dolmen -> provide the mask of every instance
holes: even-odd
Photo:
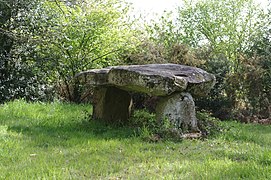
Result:
[[[184,65],[172,64],[149,64],[145,65],[113,66],[101,69],[94,69],[77,74],[76,77],[81,84],[95,87],[93,95],[93,111],[92,118],[103,120],[109,123],[120,122],[124,122],[128,120],[131,115],[132,109],[132,99],[131,92],[145,93],[151,96],[160,97],[156,107],[156,117],[158,121],[162,121],[166,119],[177,129],[181,132],[193,132],[198,131],[198,128],[193,97],[197,96],[206,96],[214,85],[215,83],[215,76],[201,69]]]

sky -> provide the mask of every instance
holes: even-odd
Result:
[[[136,16],[137,18],[139,15],[143,15],[144,18],[151,19],[157,14],[160,15],[162,15],[165,10],[170,10],[168,11],[175,9],[175,7],[179,4],[180,0],[126,0],[127,2],[132,3],[132,6],[134,9],[132,14]]]
[[[181,0],[125,0],[128,2],[132,3],[134,8],[134,15],[139,16],[140,12],[145,17],[148,19],[152,19],[153,18],[155,14],[162,15],[162,13],[166,10],[174,10],[174,8],[178,5],[180,5]],[[261,4],[263,7],[267,7],[268,1],[271,1],[269,0],[255,0],[256,2]]]

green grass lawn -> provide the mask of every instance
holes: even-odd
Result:
[[[125,179],[258,179],[271,179],[271,126],[267,126],[247,124],[241,124],[234,122],[223,122],[224,132],[206,140],[184,140],[180,142],[167,142],[150,143],[143,141],[141,137],[136,136],[133,128],[125,127],[119,128],[109,127],[97,122],[89,121],[88,115],[91,111],[91,105],[76,105],[61,103],[27,103],[23,101],[15,101],[0,106],[0,179]]]

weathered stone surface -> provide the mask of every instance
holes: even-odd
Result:
[[[198,68],[174,64],[150,64],[148,65],[114,66],[102,69],[96,69],[79,73],[75,78],[79,79],[83,83],[96,87],[93,103],[94,107],[93,114],[93,119],[102,119],[108,122],[123,122],[127,121],[130,115],[132,102],[130,94],[128,92],[130,91],[142,93],[146,93],[152,96],[158,96],[162,99],[158,103],[156,109],[157,119],[161,121],[166,118],[169,119],[174,127],[181,132],[198,132],[197,121],[195,113],[195,105],[192,96],[202,96],[207,94],[213,86],[215,82],[215,76]]]
[[[77,77],[87,82],[92,85],[104,85],[115,86],[124,90],[130,91],[134,91],[148,94],[154,96],[165,96],[173,93],[174,92],[189,92],[194,95],[206,95],[210,90],[214,84],[215,80],[214,76],[201,69],[193,67],[181,65],[173,64],[151,64],[147,65],[116,66],[106,68],[97,70],[97,69],[92,70],[83,72],[78,74]]]
[[[93,116],[92,114],[93,119],[101,119],[109,123],[124,123],[127,121],[131,114],[132,101],[131,97],[129,93],[123,90],[113,87],[98,87],[94,90],[93,109]]]
[[[168,119],[174,127],[184,132],[196,132],[200,131],[198,129],[196,116],[195,111],[195,105],[192,96],[188,93],[173,93],[175,94],[166,97],[162,97],[156,108],[156,114],[157,118],[159,121],[163,121],[164,119]]]
[[[75,77],[76,78],[77,78],[82,82],[80,83],[85,83],[89,85],[96,86],[103,85],[107,85],[109,84],[108,79],[108,75],[110,69],[111,69],[110,67],[108,68],[98,69],[94,69],[87,71],[82,72],[77,74]]]

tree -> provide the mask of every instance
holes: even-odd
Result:
[[[1,78],[0,83],[0,103],[17,98],[23,97],[29,99],[44,98],[44,93],[40,91],[45,85],[39,80],[40,74],[36,75],[32,70],[33,66],[30,62],[29,64],[27,56],[31,53],[33,49],[26,45],[29,39],[27,34],[22,34],[18,33],[26,26],[25,21],[22,21],[26,14],[27,14],[36,6],[38,1],[23,1],[1,0],[0,3],[0,66],[0,74]]]
[[[210,97],[198,101],[198,106],[205,108],[209,107],[216,115],[221,116],[228,115],[234,109],[236,110],[241,107],[251,106],[252,99],[255,104],[259,104],[260,98],[251,98],[247,96],[256,89],[249,88],[249,82],[244,80],[248,74],[244,69],[248,67],[249,63],[252,64],[260,58],[250,58],[248,52],[252,50],[255,43],[263,37],[269,21],[268,15],[261,7],[257,6],[253,0],[225,0],[221,1],[217,0],[185,0],[183,5],[177,8],[177,12],[172,12],[170,16],[165,15],[157,22],[148,27],[148,31],[152,41],[157,44],[166,48],[167,54],[170,55],[174,52],[174,48],[181,44],[187,45],[191,54],[193,55],[191,59],[201,60],[206,63],[200,65],[200,67],[216,75],[217,82],[211,93]],[[267,89],[265,85],[258,86]]]
[[[70,6],[60,1],[46,1],[38,12],[33,16],[41,17],[37,15],[42,14],[42,18],[36,21],[42,24],[39,25],[40,29],[36,29],[33,38],[36,36],[41,43],[36,46],[37,58],[39,63],[44,70],[45,67],[50,74],[48,76],[51,81],[58,82],[59,87],[63,87],[64,93],[67,98],[72,101],[79,102],[80,100],[80,87],[77,81],[71,81],[78,72],[93,68],[108,66],[120,63],[118,56],[118,53],[129,47],[129,42],[133,34],[129,29],[129,25],[122,21],[127,10],[127,7],[117,7],[119,1],[90,1],[82,2],[78,4]]]
[[[192,45],[200,46],[203,44],[209,45],[213,50],[213,54],[224,54],[233,64],[233,69],[237,70],[239,66],[239,55],[251,47],[253,40],[257,39],[262,36],[267,19],[263,9],[256,5],[253,0],[226,0],[222,1],[214,0],[203,0],[199,1],[193,1],[191,2],[185,1],[185,8],[179,8],[179,16],[178,20],[183,31],[183,35],[192,41]]]
[[[177,12],[174,12],[168,15],[164,15],[158,23],[154,23],[149,30],[151,38],[160,43],[164,44],[168,47],[171,48],[173,44],[186,44],[193,48],[197,48],[207,46],[212,49],[213,56],[223,54],[232,64],[232,69],[237,71],[239,64],[239,55],[244,52],[252,46],[254,40],[257,39],[263,35],[264,29],[268,19],[264,10],[255,4],[253,0],[225,0],[221,1],[217,0],[185,0],[182,6],[178,7]],[[177,18],[171,16],[176,15],[177,13]]]
[[[128,9],[127,5],[118,0],[104,1],[100,0],[96,1],[92,0],[84,1],[64,1],[56,0],[52,1],[44,0],[38,0],[34,1],[29,5],[25,2],[19,0],[17,4],[13,1],[3,0],[7,4],[11,11],[18,10],[3,23],[6,27],[9,23],[12,28],[6,29],[7,33],[12,34],[9,37],[15,38],[18,43],[12,46],[12,53],[19,56],[13,58],[13,61],[25,66],[34,77],[43,77],[39,79],[45,81],[47,86],[53,86],[57,84],[63,91],[68,100],[80,102],[80,87],[78,83],[72,80],[76,73],[85,70],[96,67],[101,67],[121,63],[118,57],[121,52],[130,47],[130,43],[133,39],[133,31],[130,30],[129,23],[125,22],[125,15]],[[22,9],[18,4],[24,5]]]

